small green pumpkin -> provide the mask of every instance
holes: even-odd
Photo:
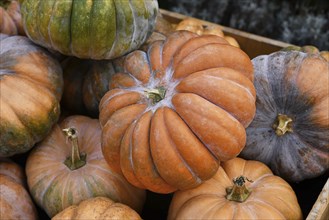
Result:
[[[45,0],[29,0],[22,3],[21,11],[23,18],[23,24],[28,37],[36,43],[48,48],[58,51],[63,54],[80,58],[91,59],[110,59],[118,57],[139,47],[145,42],[152,32],[154,28],[158,9],[158,2],[155,0],[136,0],[132,1],[122,0],[99,0],[95,1],[89,0]]]

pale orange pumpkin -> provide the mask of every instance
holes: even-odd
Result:
[[[168,211],[168,220],[179,219],[278,219],[286,219],[297,220],[302,219],[302,213],[296,197],[295,193],[289,184],[279,176],[275,176],[267,166],[259,161],[247,160],[238,158],[233,159],[222,163],[218,171],[213,177],[196,188],[188,190],[175,192]]]
[[[93,198],[90,198],[83,201],[77,205],[73,205],[65,209],[52,218],[52,220],[66,220],[83,219],[108,220],[140,220],[142,219],[138,213],[134,210],[128,206],[121,203],[117,203],[110,199],[105,197],[97,197]]]
[[[0,219],[16,219],[33,220],[37,219],[38,215],[36,208],[31,198],[29,193],[26,188],[26,179],[24,171],[19,165],[8,159],[0,159]]]
[[[28,185],[32,196],[38,205],[45,210],[49,217],[53,216],[69,206],[77,204],[86,199],[93,197],[101,196],[108,197],[117,202],[120,202],[128,205],[139,212],[143,209],[146,194],[144,190],[136,188],[127,182],[121,174],[114,171],[108,165],[104,159],[101,150],[101,129],[98,120],[83,116],[74,115],[66,118],[59,124],[56,124],[50,134],[41,142],[36,146],[28,156],[26,164],[26,172]]]

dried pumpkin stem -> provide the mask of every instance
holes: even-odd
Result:
[[[239,176],[239,177],[233,179],[234,186],[226,188],[226,199],[237,202],[243,202],[248,198],[251,193],[251,191],[246,188],[245,183],[246,180],[250,182],[252,182],[252,181],[243,176]]]
[[[64,163],[66,166],[72,170],[78,169],[86,164],[86,154],[80,154],[80,152],[78,142],[78,138],[77,131],[75,128],[69,127],[71,128],[66,128],[62,130],[65,135],[71,143],[72,146],[71,151],[71,156],[67,157],[67,158]]]
[[[289,132],[293,132],[292,125],[293,120],[289,117],[286,115],[282,114],[278,114],[278,115],[274,124],[273,123],[273,128],[278,136],[282,136],[286,133]]]
[[[157,103],[165,98],[166,90],[164,87],[160,86],[161,87],[158,87],[154,89],[146,89],[144,90],[146,94],[147,98],[152,100],[152,104],[156,104]]]

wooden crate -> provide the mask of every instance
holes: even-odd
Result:
[[[198,19],[205,25],[217,25],[221,27],[225,35],[231,36],[237,40],[240,45],[240,48],[248,54],[251,59],[259,55],[268,54],[279,50],[285,47],[293,45],[284,42],[260,36],[242,31],[210,22]],[[329,220],[329,183],[328,174],[326,174],[320,178],[321,183],[325,182],[323,187],[316,200],[312,207],[307,216],[304,216],[306,220]],[[160,9],[163,18],[173,24],[178,24],[182,20],[189,17],[185,15],[165,10],[164,9]],[[319,181],[317,179],[313,181]],[[304,189],[302,189],[301,192],[302,193]],[[306,183],[309,184],[310,182]]]

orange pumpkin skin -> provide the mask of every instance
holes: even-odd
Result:
[[[187,31],[178,31],[169,35],[166,41],[157,41],[151,44],[147,52],[138,50],[126,55],[123,65],[124,72],[114,74],[112,78],[110,89],[102,98],[100,104],[100,121],[102,128],[102,151],[105,159],[112,168],[123,173],[129,182],[138,187],[161,193],[168,193],[176,190],[194,187],[214,175],[218,168],[218,162],[228,160],[238,155],[244,146],[246,140],[245,129],[251,121],[255,112],[255,92],[253,84],[253,69],[249,57],[241,50],[227,44],[226,40],[214,35],[201,36]],[[165,90],[165,95],[160,93]]]
[[[33,220],[37,219],[38,215],[37,211],[33,202],[26,188],[25,177],[24,170],[20,166],[13,162],[9,160],[2,160],[1,158],[0,163],[0,219],[20,219]]]
[[[261,161],[269,166],[273,172],[288,181],[297,182],[316,177],[321,175],[329,170],[329,63],[318,54],[309,54],[296,51],[281,51],[266,55],[260,56],[253,59],[255,70],[255,87],[258,95],[256,103],[257,111],[254,120],[246,130],[248,138],[246,146],[241,153],[240,156],[246,159],[253,159]]]
[[[168,220],[179,219],[288,219],[295,220],[302,219],[302,213],[296,197],[295,193],[288,183],[278,176],[273,175],[270,169],[264,164],[258,161],[246,160],[238,158],[233,159],[222,163],[218,171],[213,177],[196,188],[188,190],[175,192],[168,211]],[[249,196],[244,202],[229,201],[226,197],[226,189],[234,185],[231,180],[242,175],[247,178],[245,185],[251,192]]]
[[[84,219],[95,219],[104,220],[121,219],[125,219],[130,220],[128,219],[140,220],[142,219],[139,214],[128,206],[121,203],[117,203],[110,199],[105,197],[97,197],[93,198],[90,198],[83,201],[77,205],[73,205],[65,209],[52,218],[52,220],[60,220],[67,219],[65,220]]]
[[[62,95],[63,87],[63,81],[62,70],[60,65],[49,52],[31,42],[27,37],[21,36],[11,36],[0,34],[0,41],[1,46],[0,57],[1,62],[0,73],[0,134],[0,157],[7,157],[26,152],[32,148],[34,144],[40,141],[46,136],[58,119],[60,114],[60,108],[59,103]]]
[[[25,36],[26,35],[22,24],[22,21],[20,9],[20,4],[18,0],[1,0],[4,1],[0,3],[0,32],[4,34],[11,35],[21,35]]]
[[[108,197],[115,201],[123,203],[128,205],[137,211],[141,211],[145,200],[145,191],[136,188],[127,182],[121,174],[114,171],[110,168],[104,159],[101,150],[101,129],[98,120],[83,116],[74,115],[66,118],[59,124],[55,125],[51,133],[40,143],[34,148],[28,156],[26,164],[26,172],[28,185],[32,196],[38,205],[43,208],[50,218],[64,209],[72,205],[76,205],[83,200],[93,197],[100,196]],[[78,168],[72,170],[64,163],[71,155],[71,147],[70,142],[63,133],[62,129],[71,127],[76,129],[78,133],[78,141],[81,155],[85,154],[85,164]]]

